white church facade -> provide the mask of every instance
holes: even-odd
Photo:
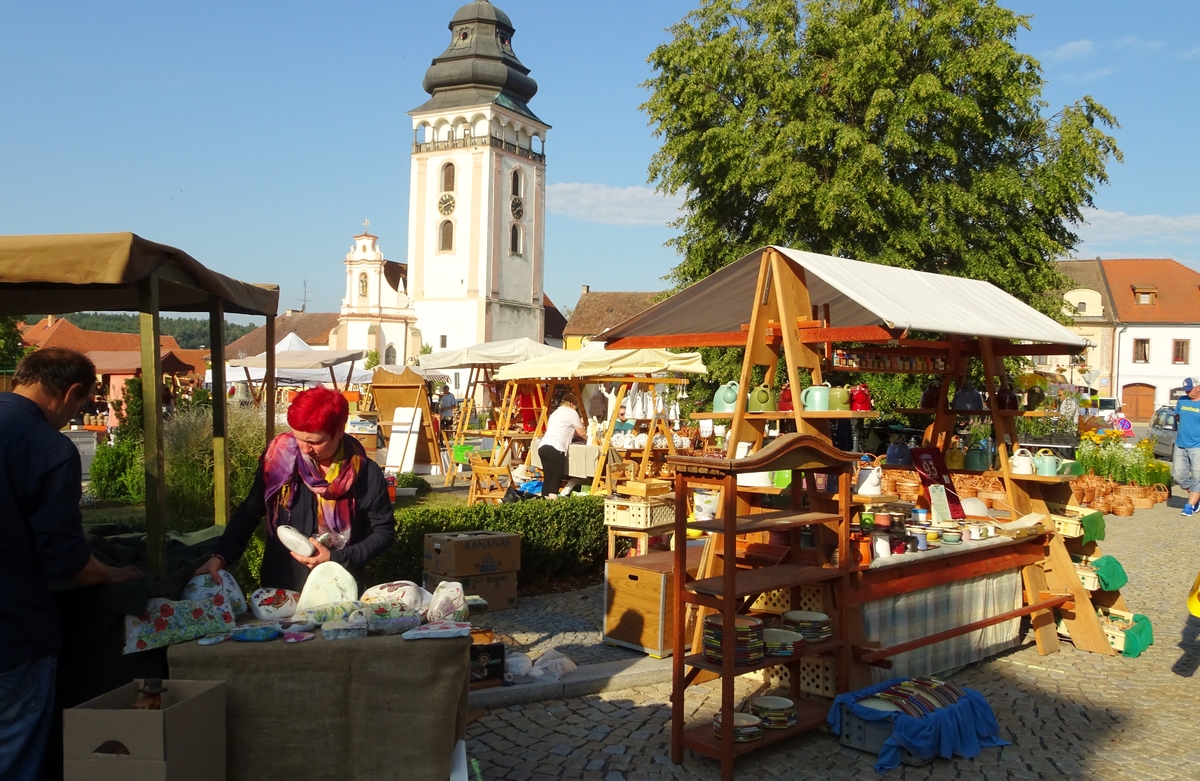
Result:
[[[438,351],[521,337],[544,341],[545,138],[549,127],[528,108],[538,86],[512,50],[513,25],[506,14],[485,0],[461,6],[450,23],[451,43],[433,62],[422,82],[431,99],[410,112],[414,136],[410,177],[407,264],[385,260],[376,235],[359,234],[345,260],[346,290],[332,347],[378,351],[380,363],[401,364],[419,355],[423,347]]]

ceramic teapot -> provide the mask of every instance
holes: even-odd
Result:
[[[886,457],[888,465],[912,466],[912,457],[910,447],[901,441],[897,441],[888,446]]]
[[[963,386],[956,391],[952,404],[952,408],[956,410],[983,410],[983,402],[981,394],[973,386],[968,379]]]
[[[713,412],[734,412],[741,398],[739,390],[739,385],[737,381],[731,381],[718,388],[714,396],[713,407]]]
[[[935,409],[939,407],[940,403],[942,387],[942,383],[940,379],[934,379],[924,392],[920,400],[919,406],[923,409]]]
[[[1032,459],[1037,475],[1044,476],[1056,476],[1064,460],[1058,456],[1048,448],[1042,448]]]
[[[864,461],[861,465],[858,474],[854,493],[865,496],[878,496],[882,494],[881,482],[882,474],[882,467],[872,462],[865,461],[868,457],[864,455]]]
[[[959,446],[952,446],[944,453],[944,461],[946,468],[954,470],[959,470],[964,468],[965,458],[965,453]]]
[[[832,387],[829,394],[829,410],[847,411],[851,409],[851,403],[850,398],[851,390],[849,386]]]
[[[804,389],[801,395],[801,401],[805,409],[811,411],[825,411],[829,409],[829,402],[830,386],[827,382],[821,385],[814,385]]]
[[[872,409],[872,402],[869,390],[867,384],[861,384],[850,390],[851,409],[855,411],[868,411]]]
[[[776,410],[776,402],[774,394],[768,385],[763,384],[750,391],[748,402],[748,411],[753,412],[767,412]]]
[[[777,407],[779,411],[794,411],[794,405],[792,393],[790,385],[785,383],[780,394]]]
[[[1031,475],[1034,474],[1034,458],[1032,453],[1026,448],[1018,448],[1013,454],[1010,460],[1010,466],[1013,474]]]

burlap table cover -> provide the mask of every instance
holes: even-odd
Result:
[[[399,636],[371,637],[359,640],[325,641],[318,630],[316,639],[301,644],[228,642],[204,648],[192,642],[171,647],[167,658],[172,678],[227,682],[227,764],[229,781],[254,781],[310,779],[449,779],[452,747],[465,733],[468,696],[470,638],[403,640]]]

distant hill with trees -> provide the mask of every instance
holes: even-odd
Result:
[[[183,317],[160,317],[161,334],[174,337],[183,349],[198,349],[202,347],[209,347],[209,324],[207,319]],[[63,315],[65,319],[81,329],[105,332],[126,333],[139,333],[138,315],[123,313],[92,313],[74,313]],[[226,321],[224,334],[226,345],[254,330],[259,326],[237,324]],[[38,318],[31,315],[27,322],[33,322]]]

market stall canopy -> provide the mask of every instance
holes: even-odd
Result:
[[[275,353],[276,369],[323,369],[361,359],[366,355],[364,350],[318,350],[310,348],[306,350],[282,350]],[[237,367],[265,368],[266,364],[266,353],[255,356],[228,361],[228,366]]]
[[[474,367],[494,367],[523,362],[540,356],[568,352],[557,348],[548,346],[527,338],[515,339],[483,343],[469,347],[422,355],[419,359],[419,366],[424,369],[462,369]]]
[[[633,350],[607,350],[591,349],[562,351],[501,368],[493,377],[497,380],[534,379],[541,378],[579,378],[638,375],[671,372],[703,374],[707,371],[699,353],[673,353],[663,350],[646,348]]]
[[[142,357],[140,351],[90,351],[85,355],[94,363],[97,375],[135,375],[141,372],[142,366]],[[194,367],[183,361],[171,351],[161,351],[161,358],[162,371],[166,374],[177,375],[191,373]]]
[[[403,375],[406,371],[414,372],[428,381],[446,383],[451,382],[451,377],[441,371],[430,369],[415,365],[405,365],[385,364],[375,367],[376,372],[385,371],[395,376]]]
[[[0,236],[0,314],[25,314],[31,312],[54,314],[82,311],[137,311],[139,307],[138,284],[158,271],[160,282],[160,310],[181,312],[209,312],[213,296],[225,302],[225,312],[252,315],[275,315],[278,304],[278,286],[245,283],[209,270],[182,250],[147,240],[130,232],[103,234]]]
[[[620,349],[619,339],[695,335],[697,347],[706,344],[698,337],[741,332],[742,326],[750,321],[763,252],[776,249],[787,261],[803,270],[811,303],[821,312],[828,306],[830,327],[883,326],[892,329],[1086,346],[1088,341],[986,281],[905,269],[778,247],[763,247],[594,338]],[[678,344],[691,347],[684,338]]]

